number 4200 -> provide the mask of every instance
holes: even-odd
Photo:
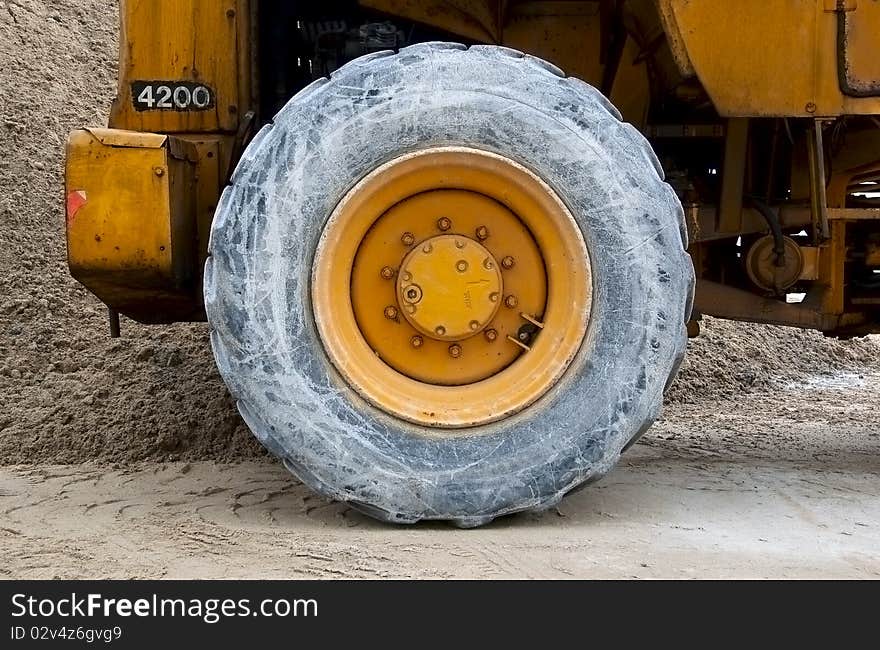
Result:
[[[188,111],[198,111],[213,108],[215,103],[214,94],[210,88],[204,85],[190,82],[147,82],[141,81],[132,83],[132,96],[135,109],[140,111],[153,110]]]

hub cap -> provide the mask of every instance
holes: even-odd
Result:
[[[481,332],[493,318],[498,310],[503,283],[498,264],[490,251],[472,239],[463,236],[441,235],[429,239],[412,250],[402,261],[397,291],[399,303],[403,306],[403,314],[413,327],[429,337],[442,341],[464,340]]]

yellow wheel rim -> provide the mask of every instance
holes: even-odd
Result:
[[[553,190],[530,170],[501,155],[464,147],[440,147],[410,153],[378,167],[347,193],[328,220],[316,251],[312,275],[312,301],[318,332],[329,357],[346,382],[371,404],[402,420],[434,428],[457,429],[495,422],[529,407],[556,384],[577,354],[586,334],[592,298],[591,268],[583,237],[572,215]]]

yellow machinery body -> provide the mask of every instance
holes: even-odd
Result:
[[[684,181],[679,193],[687,214],[698,281],[697,311],[729,318],[810,327],[838,334],[871,332],[880,328],[880,292],[861,276],[880,267],[880,204],[864,194],[880,185],[880,1],[867,0],[366,0],[321,4],[264,0],[122,0],[119,86],[108,129],[79,130],[70,135],[67,162],[67,231],[71,273],[113,309],[145,323],[203,319],[200,284],[210,224],[220,195],[248,138],[323,64],[324,32],[310,42],[307,28],[324,10],[345,21],[405,21],[435,38],[504,45],[544,59],[599,88],[654,144],[670,176],[699,167],[713,178]],[[751,254],[748,275],[736,249],[756,244],[772,230],[777,245],[796,246],[798,267],[786,266],[785,288],[764,260],[774,260],[763,240],[761,254]],[[804,302],[791,305],[784,292],[804,288]],[[712,146],[720,152],[718,168],[705,162]],[[306,43],[299,53],[283,58],[293,40]]]

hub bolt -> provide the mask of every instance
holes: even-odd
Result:
[[[446,328],[444,326],[440,325],[435,328],[435,333],[439,336],[444,336],[446,332]]]
[[[512,309],[518,307],[518,299],[513,295],[508,295],[505,299],[504,303],[506,307]]]
[[[497,330],[493,329],[487,329],[484,333],[485,339],[489,342],[493,342],[498,339],[498,334]]]
[[[508,270],[513,268],[515,264],[515,259],[511,256],[505,256],[502,260],[501,264],[504,269]]]
[[[421,288],[417,285],[413,284],[404,289],[404,300],[409,303],[414,304],[420,302],[422,296],[422,292]]]
[[[411,338],[411,346],[417,349],[423,346],[423,339],[421,336],[417,335]]]
[[[440,231],[448,231],[452,226],[451,220],[447,217],[442,217],[438,219],[437,226]]]
[[[413,245],[415,242],[415,236],[410,232],[406,232],[401,236],[401,241],[403,245],[408,247]]]
[[[398,309],[393,306],[387,306],[384,310],[384,315],[386,319],[392,320],[396,320],[398,316]]]
[[[381,271],[381,277],[386,280],[390,280],[394,278],[395,272],[393,268],[389,266],[384,266]]]
[[[480,328],[480,324],[477,320],[474,320],[470,321],[469,326],[472,331],[476,331]]]
[[[459,358],[462,353],[462,349],[458,344],[454,344],[448,347],[448,351],[451,357],[455,358]]]
[[[456,264],[456,268],[458,272],[463,273],[468,270],[468,265],[467,261],[463,260],[459,260]]]
[[[476,234],[477,239],[481,241],[485,241],[489,236],[489,231],[487,227],[483,226],[479,226],[476,230],[475,234]]]

